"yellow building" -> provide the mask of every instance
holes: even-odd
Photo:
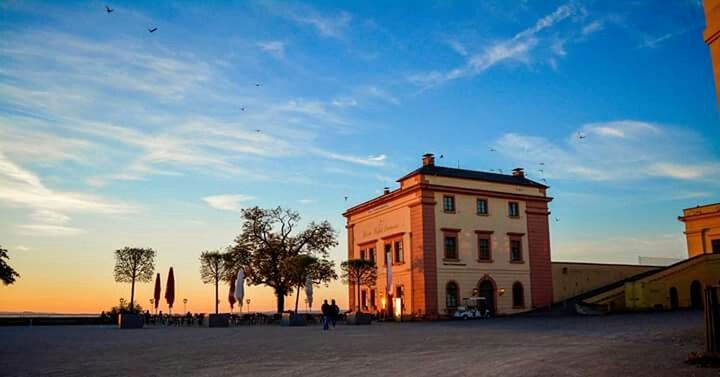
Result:
[[[378,281],[375,287],[361,287],[360,297],[356,298],[356,287],[348,287],[351,308],[358,300],[362,311],[389,311],[397,298],[402,298],[402,312],[406,315],[429,318],[451,314],[469,296],[485,297],[489,309],[499,314],[510,314],[548,306],[552,303],[552,280],[548,213],[548,203],[553,199],[546,195],[547,186],[527,179],[520,168],[509,175],[436,166],[432,153],[423,156],[422,166],[399,179],[400,187],[393,191],[387,190],[380,196],[348,209],[344,214],[347,220],[349,259],[371,259],[378,265]]]
[[[720,203],[699,206],[683,210],[683,216],[679,217],[679,220],[685,223],[685,233],[687,241],[688,253],[689,257],[704,254],[720,254]]]
[[[720,0],[704,0],[704,6],[706,18],[706,28],[704,34],[704,39],[710,50],[716,86],[718,101],[720,106]]]
[[[685,223],[689,259],[679,262],[667,267],[646,271],[579,295],[572,298],[578,303],[607,308],[614,311],[629,310],[627,311],[660,309],[701,308],[703,304],[703,289],[708,286],[720,284],[720,203],[685,209],[679,220]]]

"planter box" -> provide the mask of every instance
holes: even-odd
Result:
[[[364,313],[355,312],[347,314],[346,319],[347,324],[352,325],[370,325],[372,321],[372,315]]]
[[[137,314],[125,313],[121,313],[118,317],[118,324],[120,329],[137,329],[142,328],[144,323],[144,319],[142,315]]]
[[[283,313],[281,319],[281,326],[307,326],[305,315],[292,313]]]
[[[208,327],[213,328],[225,327],[229,327],[229,322],[230,316],[227,314],[210,314],[208,318]]]

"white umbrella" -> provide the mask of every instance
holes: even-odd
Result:
[[[392,264],[391,253],[387,252],[389,253],[386,253],[386,265],[387,269],[386,288],[389,296],[393,294],[393,283],[392,268]]]
[[[243,301],[244,297],[244,278],[245,278],[243,270],[242,269],[238,272],[237,276],[235,284],[236,284],[235,288],[235,292],[234,294],[238,304],[241,312],[242,312]]]
[[[306,281],[305,286],[306,301],[310,309],[311,307],[312,309],[313,297],[313,285],[312,280],[310,276],[308,276]]]

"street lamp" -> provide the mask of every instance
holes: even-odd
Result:
[[[150,304],[150,307],[153,308],[154,308],[154,298],[150,298],[149,300]]]
[[[248,313],[250,313],[250,305],[251,301],[250,299],[246,299],[246,302],[248,306],[248,310],[247,308]]]
[[[187,313],[187,307],[188,299],[186,298],[183,299],[184,309],[184,313]]]

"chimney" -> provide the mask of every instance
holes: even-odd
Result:
[[[435,159],[433,154],[431,153],[427,153],[423,155],[423,159],[422,160],[423,166],[434,166]]]
[[[516,168],[512,170],[512,176],[520,177],[524,177],[524,169],[522,168]]]
[[[390,191],[389,187],[384,187],[384,194],[389,194],[390,192]]]

